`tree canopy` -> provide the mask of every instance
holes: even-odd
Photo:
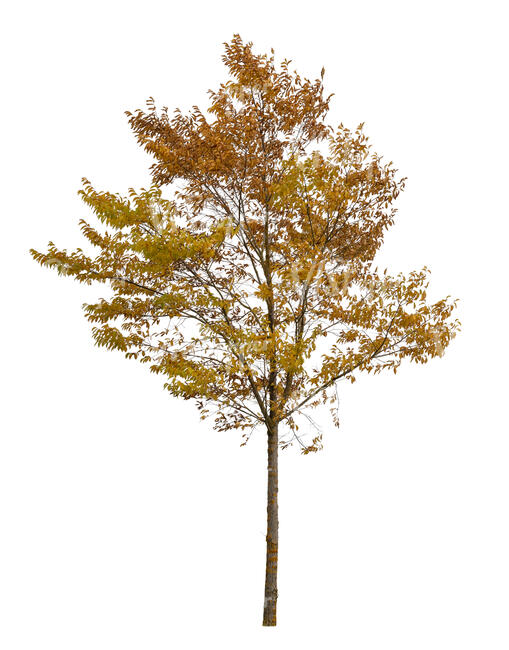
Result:
[[[420,364],[442,354],[460,326],[452,316],[456,301],[448,297],[433,303],[427,302],[428,268],[394,276],[376,268],[373,261],[395,216],[394,201],[405,187],[395,168],[373,152],[361,124],[354,130],[326,123],[331,95],[324,96],[323,71],[313,82],[290,70],[290,60],[276,64],[274,52],[259,55],[237,35],[225,46],[223,58],[230,78],[215,91],[209,90],[210,102],[205,114],[195,105],[188,114],[156,108],[154,100],[126,116],[139,143],[153,158],[151,187],[121,195],[98,190],[85,178],[79,195],[97,218],[94,225],[81,218],[79,225],[91,251],[61,249],[50,242],[45,253],[30,250],[36,260],[82,282],[107,284],[105,297],[83,307],[97,345],[124,352],[164,377],[165,385],[172,395],[196,401],[204,416],[211,415],[217,430],[246,430],[262,424],[269,429],[283,423],[291,436],[279,439],[281,447],[298,440],[304,454],[320,448],[319,435],[309,444],[299,439],[296,417],[321,402],[328,403],[335,418],[336,384],[341,380],[354,381],[358,372],[396,371],[404,359]]]

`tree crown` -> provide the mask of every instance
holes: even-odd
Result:
[[[397,170],[372,151],[361,125],[353,132],[341,124],[335,129],[326,123],[331,95],[324,97],[323,76],[313,82],[289,70],[289,59],[277,66],[273,55],[255,55],[252,45],[236,35],[225,46],[224,61],[231,77],[215,91],[209,90],[210,104],[205,116],[196,105],[187,116],[177,109],[170,118],[167,107],[158,111],[152,98],[145,109],[126,113],[139,144],[153,156],[151,188],[123,196],[97,190],[84,178],[80,196],[100,222],[95,228],[82,218],[80,227],[94,254],[57,248],[51,241],[45,254],[31,249],[34,259],[82,282],[110,284],[109,297],[83,306],[96,343],[148,364],[153,372],[165,376],[165,387],[175,396],[195,399],[205,417],[213,405],[216,429],[289,426],[291,439],[281,440],[282,447],[297,439],[304,454],[320,448],[320,435],[307,445],[299,438],[296,417],[322,401],[329,404],[335,418],[336,384],[343,379],[353,381],[359,371],[397,370],[404,358],[421,364],[442,354],[460,326],[451,316],[456,303],[448,297],[429,305],[426,299],[429,269],[392,276],[373,267],[373,259],[395,217],[394,201],[404,187],[405,178],[397,179]]]

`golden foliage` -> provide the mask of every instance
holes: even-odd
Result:
[[[428,269],[392,277],[373,268],[373,260],[394,217],[393,203],[405,185],[395,169],[372,152],[361,123],[353,132],[342,125],[334,129],[325,122],[331,96],[323,97],[323,77],[312,82],[289,70],[288,59],[277,67],[273,55],[259,55],[237,35],[226,45],[223,59],[231,78],[211,92],[207,116],[195,106],[187,116],[177,109],[171,117],[165,107],[159,112],[151,98],[146,109],[126,113],[139,144],[153,156],[153,187],[123,196],[98,191],[84,178],[80,196],[96,217],[104,233],[81,219],[82,233],[97,254],[57,249],[51,241],[45,254],[31,250],[36,260],[84,283],[101,282],[111,285],[111,297],[84,306],[96,343],[150,364],[151,370],[164,376],[166,388],[174,395],[195,400],[205,416],[215,404],[215,427],[221,430],[287,423],[298,441],[295,415],[323,401],[335,404],[335,384],[343,378],[355,382],[355,373],[397,369],[404,358],[420,364],[442,354],[460,326],[451,316],[456,302],[446,299],[430,304],[426,301]],[[302,444],[303,454],[322,448],[320,435],[309,445]],[[163,197],[163,188],[172,190],[171,200]]]

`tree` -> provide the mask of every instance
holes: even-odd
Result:
[[[341,124],[335,129],[325,122],[331,96],[323,97],[324,69],[314,83],[289,70],[289,59],[275,65],[274,53],[259,55],[237,35],[226,45],[223,58],[231,77],[215,91],[209,90],[210,103],[205,116],[196,105],[186,116],[177,108],[172,117],[150,99],[146,109],[126,113],[139,144],[154,157],[151,188],[136,192],[130,188],[127,197],[97,190],[84,178],[80,196],[100,221],[95,227],[80,219],[81,229],[94,255],[79,248],[71,252],[49,243],[46,254],[30,249],[35,260],[81,282],[109,284],[108,297],[83,306],[96,343],[148,364],[151,371],[162,375],[171,395],[196,400],[203,418],[212,414],[217,431],[240,429],[244,446],[254,426],[266,429],[268,453],[266,567],[263,625],[276,625],[278,542],[278,450],[296,442],[305,454],[322,448],[320,434],[307,442],[299,432],[299,417],[324,402],[335,418],[336,387],[341,380],[354,381],[358,372],[396,371],[404,358],[420,364],[442,354],[460,326],[451,316],[456,302],[448,298],[427,304],[428,269],[393,276],[373,266],[373,260],[394,217],[393,203],[404,186],[405,178],[397,179],[397,170],[372,151],[361,125],[353,132]]]

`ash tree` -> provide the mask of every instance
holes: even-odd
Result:
[[[84,178],[80,196],[96,217],[95,225],[79,220],[89,251],[60,249],[50,242],[45,253],[30,249],[35,260],[85,284],[106,284],[104,298],[83,307],[96,343],[140,361],[164,378],[164,386],[173,396],[195,400],[204,417],[212,417],[217,431],[239,430],[244,445],[254,427],[261,427],[266,434],[268,455],[266,561],[263,625],[276,626],[278,543],[278,450],[296,443],[304,454],[321,449],[321,435],[306,440],[298,421],[321,403],[329,407],[336,425],[337,382],[354,381],[359,372],[396,371],[404,359],[420,364],[442,354],[460,326],[452,316],[456,301],[448,297],[433,303],[427,302],[428,268],[397,276],[377,269],[372,262],[395,215],[394,202],[404,187],[404,179],[372,149],[361,125],[354,130],[326,123],[331,95],[324,97],[323,76],[312,82],[289,69],[290,60],[275,63],[274,53],[259,55],[236,34],[226,46],[222,57],[230,76],[216,91],[208,90],[210,101],[205,114],[195,105],[190,112],[159,110],[151,98],[145,109],[126,113],[138,143],[153,157],[151,188],[120,195],[97,190]]]

